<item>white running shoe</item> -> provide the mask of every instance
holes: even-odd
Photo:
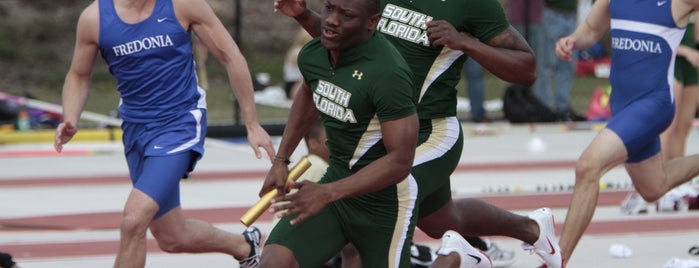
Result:
[[[440,249],[437,252],[437,254],[446,256],[453,252],[455,252],[459,254],[461,261],[460,268],[492,268],[493,264],[489,257],[479,250],[470,245],[459,233],[449,230],[442,235],[442,241]]]
[[[532,245],[525,243],[522,244],[522,248],[538,255],[547,268],[563,268],[563,261],[555,231],[554,219],[550,208],[541,208],[529,213],[528,217],[537,222],[540,232],[538,240]]]
[[[632,215],[642,214],[648,212],[648,204],[638,192],[634,192],[627,195],[620,205],[620,209],[622,213]]]
[[[665,268],[699,268],[699,261],[694,260],[690,259],[686,259],[672,258],[662,267]]]
[[[684,211],[688,210],[689,205],[686,198],[692,197],[696,191],[693,187],[684,185],[675,188],[664,195],[656,202],[656,210],[659,212],[667,212]]]
[[[514,260],[515,252],[513,251],[499,248],[495,243],[487,239],[483,239],[487,245],[487,249],[486,253],[489,257],[493,263],[493,267],[497,268],[501,267],[505,267],[515,262],[515,258]]]

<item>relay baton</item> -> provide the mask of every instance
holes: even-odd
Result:
[[[261,197],[240,219],[241,223],[248,227],[254,223],[264,211],[268,209],[271,205],[271,201],[278,193],[277,189],[273,189]],[[296,181],[311,165],[310,161],[305,156],[288,172],[287,184]]]

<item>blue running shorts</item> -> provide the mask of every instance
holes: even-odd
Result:
[[[660,91],[656,91],[640,99],[631,102],[625,107],[616,111],[612,104],[613,115],[606,127],[614,132],[620,137],[624,144],[628,154],[627,163],[636,163],[644,160],[660,152],[660,142],[659,135],[669,126],[673,119],[675,110],[675,106],[670,99],[670,92]]]
[[[172,119],[147,123],[123,123],[122,128],[124,132],[123,139],[125,154],[130,175],[134,187],[151,197],[160,207],[154,218],[156,219],[172,209],[180,205],[179,183],[186,173],[192,171],[204,152],[203,144],[206,136],[206,109],[196,109]]]

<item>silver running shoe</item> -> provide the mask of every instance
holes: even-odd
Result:
[[[497,268],[501,267],[505,267],[515,262],[515,252],[511,250],[502,249],[493,242],[485,238],[484,240],[488,248],[486,252],[485,252],[490,258],[493,263],[493,267]]]
[[[632,215],[642,214],[648,212],[648,203],[643,199],[639,193],[634,192],[627,195],[620,205],[620,209],[622,213]]]
[[[563,261],[558,240],[555,235],[553,215],[550,208],[541,208],[529,213],[528,217],[532,219],[538,223],[540,232],[538,240],[532,245],[525,243],[522,244],[522,249],[530,251],[531,254],[536,253],[544,263],[545,267],[550,268],[563,268]]]
[[[246,229],[242,234],[245,238],[245,240],[251,245],[251,250],[249,256],[244,259],[240,260],[239,263],[240,268],[254,268],[259,266],[260,260],[260,254],[261,234],[260,230],[256,227],[253,226]]]
[[[436,258],[436,256],[428,246],[413,243],[410,248],[411,260],[412,268],[426,268],[432,265],[433,262]]]

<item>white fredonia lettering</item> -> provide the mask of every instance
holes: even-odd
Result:
[[[132,54],[137,53],[141,51],[157,48],[163,47],[174,46],[174,44],[169,36],[170,35],[158,35],[144,38],[140,40],[136,40],[132,41],[122,44],[114,46],[113,49],[115,56],[123,56]]]
[[[347,108],[352,94],[341,88],[327,81],[320,80],[315,90],[314,89],[313,100],[317,109],[321,112],[338,120],[351,123],[357,123],[357,122],[352,109]]]
[[[378,23],[377,28],[380,32],[402,39],[426,46],[430,45],[427,37],[426,28],[426,22],[430,21],[434,18],[425,14],[390,4],[389,4],[383,9],[382,17]]]
[[[651,40],[646,40],[626,38],[613,37],[611,41],[612,48],[616,49],[625,50],[641,51],[642,52],[656,53],[658,54],[662,53],[662,49],[659,43]]]

